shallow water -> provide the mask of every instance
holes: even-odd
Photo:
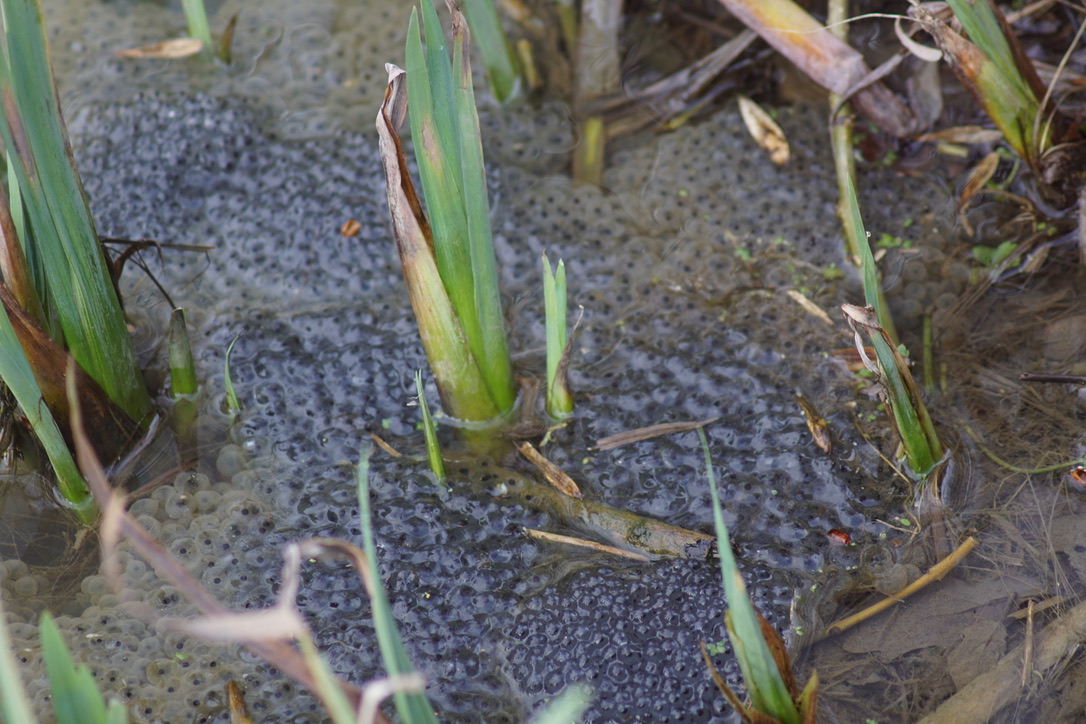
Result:
[[[228,606],[261,608],[275,601],[282,545],[315,534],[359,540],[353,464],[372,431],[407,453],[421,453],[411,373],[425,367],[387,225],[373,123],[384,86],[383,62],[401,60],[404,19],[386,3],[242,8],[233,68],[188,61],[118,61],[112,51],[181,32],[179,14],[147,4],[73,5],[50,4],[49,22],[76,154],[103,235],[213,246],[207,255],[167,251],[160,277],[188,312],[206,403],[202,443],[213,450],[196,475],[183,475],[132,506],[133,513]],[[686,433],[603,452],[591,448],[603,436],[657,422],[720,417],[708,429],[733,536],[757,606],[781,630],[788,628],[795,593],[818,585],[836,594],[852,585],[843,575],[861,564],[893,559],[910,534],[895,524],[907,513],[909,486],[889,471],[857,426],[889,455],[891,446],[870,394],[829,352],[852,344],[836,306],[861,298],[854,281],[826,271],[844,268],[822,107],[778,109],[795,158],[784,170],[773,167],[747,137],[732,106],[675,133],[626,141],[611,159],[603,191],[572,187],[561,171],[573,137],[563,105],[482,111],[497,246],[518,363],[528,373],[543,368],[539,253],[567,260],[572,304],[586,307],[571,366],[578,413],[545,450],[593,499],[699,531],[712,531],[707,484],[695,434]],[[587,536],[583,528],[502,496],[503,472],[452,474],[449,492],[440,492],[422,464],[376,454],[371,478],[380,564],[410,655],[427,675],[442,721],[518,721],[574,681],[587,680],[598,692],[587,721],[718,721],[728,716],[701,663],[697,641],[721,642],[723,598],[715,562],[697,559],[633,564],[531,541],[523,527]],[[53,585],[47,575],[13,559],[0,564],[0,584],[28,670],[40,677],[35,621],[43,605],[59,606],[77,658],[90,662],[99,681],[150,721],[227,721],[224,682],[236,679],[256,717],[272,721],[319,721],[315,701],[238,647],[203,643],[134,619],[122,602],[144,602],[162,616],[191,616],[193,607],[134,555],[125,554],[126,591],[118,596],[94,573],[61,605],[37,594]],[[308,565],[298,603],[338,673],[359,683],[380,674],[369,612],[353,570]],[[868,228],[924,244],[950,235],[953,203],[942,184],[869,168],[861,189]],[[964,287],[952,248],[934,256],[895,251],[886,261],[889,291],[905,323]],[[225,348],[237,336],[231,367],[244,413],[225,434],[221,409]],[[810,439],[795,391],[810,399],[831,424],[835,450],[825,455]],[[169,309],[130,271],[127,284],[150,318],[164,324]],[[834,318],[832,328],[808,314],[784,293],[800,289]],[[854,545],[838,547],[826,534],[846,530]],[[348,218],[362,225],[355,238],[338,233]],[[734,661],[722,654],[716,664],[734,681]],[[217,26],[241,5],[226,3]]]

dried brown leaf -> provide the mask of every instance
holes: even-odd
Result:
[[[227,684],[227,697],[230,715],[230,724],[253,724],[253,721],[249,713],[240,687],[231,679]]]
[[[966,212],[971,201],[985,186],[991,179],[998,167],[999,161],[999,155],[993,151],[988,154],[970,170],[960,196],[958,203],[959,219],[967,233],[971,236],[975,233],[969,221]]]
[[[787,163],[790,158],[790,148],[784,133],[768,113],[752,100],[745,96],[739,94],[738,99],[740,113],[748,132],[759,146],[769,154],[770,158],[776,165],[781,166]]]
[[[184,37],[130,49],[115,52],[115,57],[134,59],[152,58],[163,59],[179,59],[189,57],[197,54],[203,50],[203,42],[194,38]]]
[[[821,417],[811,402],[798,391],[796,397],[803,413],[808,428],[817,446],[826,453],[830,453],[832,449],[832,440],[826,420]]]
[[[904,47],[911,53],[918,58],[929,63],[935,63],[942,60],[943,54],[940,49],[924,45],[912,39],[911,34],[904,31],[902,27],[902,17],[898,16],[895,20],[894,27],[895,34]]]
[[[540,470],[544,477],[551,485],[564,494],[580,500],[583,496],[577,484],[563,471],[544,456],[528,441],[521,441],[516,443],[517,450],[528,460]]]
[[[793,63],[816,83],[829,91],[845,96],[852,88],[860,88],[849,100],[858,111],[870,119],[882,130],[896,137],[909,137],[916,131],[916,120],[911,111],[886,87],[876,82],[859,83],[871,74],[860,53],[839,39],[792,0],[720,0],[721,4],[747,27],[755,31],[769,44]]]

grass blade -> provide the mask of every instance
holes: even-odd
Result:
[[[445,477],[444,464],[435,426],[424,391],[421,369],[415,371],[415,382],[419,406],[421,410],[423,428],[425,439],[428,459],[431,470],[441,483]]]
[[[224,362],[224,383],[227,412],[232,414],[240,412],[241,408],[238,399],[232,380],[230,360],[233,349],[240,335],[237,335],[231,342],[226,351]]]
[[[370,509],[368,476],[370,447],[361,450],[357,476],[358,495],[364,550],[369,561],[367,589],[370,595],[375,628],[384,665],[388,676],[410,674],[414,668],[407,654],[393,616],[380,576]],[[394,695],[395,704],[402,721],[409,724],[436,723],[432,706],[424,694],[397,691]]]
[[[453,92],[460,133],[460,166],[468,233],[471,268],[470,274],[474,293],[474,316],[478,319],[479,339],[468,338],[492,397],[503,411],[511,409],[515,401],[512,372],[504,323],[496,262],[490,224],[490,213],[480,130],[473,89],[468,51],[468,33],[465,19],[458,9],[453,7],[452,33],[454,42],[453,60],[454,80]]]
[[[71,155],[50,68],[41,10],[36,0],[2,0],[4,42],[0,52],[0,101],[3,105],[0,130],[25,206],[33,242],[45,271],[47,290],[38,289],[39,296],[53,300],[68,348],[80,364],[135,421],[147,418],[152,407],[138,368],[128,331]]]
[[[1051,123],[1037,124],[1045,89],[1031,61],[1025,56],[1010,28],[987,0],[972,2],[950,0],[949,5],[968,36],[968,41],[944,23],[921,11],[919,15],[943,51],[951,67],[963,85],[980,104],[1015,151],[1033,168],[1052,143]]]
[[[440,275],[448,295],[469,339],[477,334],[478,325],[474,309],[474,292],[468,230],[460,182],[460,135],[452,95],[452,69],[440,23],[430,0],[421,3],[427,47],[423,50],[417,15],[413,8],[409,23],[406,56],[406,71],[411,81],[407,86],[412,141],[420,179],[435,243],[431,242]]]
[[[523,95],[523,84],[512,49],[505,35],[493,0],[463,0],[463,9],[476,44],[482,56],[492,91],[500,104],[520,99]]]
[[[703,429],[697,428],[703,448],[713,509],[721,572],[728,607],[727,628],[753,708],[757,712],[774,717],[784,724],[799,724],[802,720],[762,633],[761,625],[747,594],[744,581],[735,561],[719,498],[709,445]]]
[[[43,656],[49,680],[51,694],[58,724],[107,724],[106,705],[93,677],[86,665],[76,665],[51,615],[46,611],[41,615],[40,630]]]
[[[299,646],[317,688],[317,693],[331,719],[334,724],[356,724],[354,712],[345,694],[326,660],[318,650],[310,635],[307,634],[299,638]]]
[[[866,315],[865,310],[845,304],[846,316],[855,331],[859,325],[870,335],[877,359],[877,373],[886,391],[888,404],[897,430],[905,448],[907,460],[914,474],[922,478],[932,471],[943,455],[942,447],[920,394],[906,363],[886,328],[889,318],[889,311],[881,301],[880,287],[874,260],[869,243],[861,243],[859,247],[863,269],[865,300],[874,315]],[[860,231],[861,238],[867,239],[860,213],[854,187],[849,179],[847,185],[846,212]],[[862,354],[863,343],[857,330],[857,345]]]
[[[172,420],[182,459],[187,465],[198,458],[196,426],[198,411],[196,404],[199,387],[188,334],[184,310],[178,307],[171,314],[167,330],[168,352],[170,371],[170,391],[173,401]]]
[[[171,376],[171,394],[176,398],[180,396],[193,395],[198,391],[198,383],[187,330],[184,309],[178,308],[171,313],[167,333],[168,343],[168,354]]]
[[[32,713],[13,651],[14,647],[9,634],[3,608],[2,596],[0,598],[0,720],[12,724],[17,723],[36,724],[37,720]]]
[[[205,52],[212,53],[214,48],[207,15],[203,0],[182,0],[182,7],[187,23],[189,36],[202,42]]]

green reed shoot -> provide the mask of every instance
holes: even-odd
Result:
[[[864,293],[867,309],[844,304],[846,315],[856,334],[856,345],[866,362],[878,376],[885,392],[886,402],[903,445],[909,467],[918,478],[925,478],[943,457],[943,449],[916,384],[902,354],[888,332],[882,320],[889,317],[889,311],[881,301],[880,286],[874,260],[869,243],[859,244],[863,270]],[[854,187],[850,180],[847,186],[846,211],[852,218],[852,222],[866,238]],[[875,362],[866,359],[861,330],[870,337],[876,356]]]
[[[193,461],[197,458],[196,424],[198,416],[196,401],[199,386],[183,309],[177,307],[171,314],[167,330],[167,342],[170,371],[170,393],[174,403],[173,410],[173,425],[182,454],[182,460],[186,462]]]
[[[412,10],[407,39],[407,92],[413,142],[432,235],[432,249],[440,279],[472,358],[463,365],[477,367],[485,390],[485,398],[474,394],[454,402],[441,365],[435,364],[435,349],[426,348],[443,398],[453,415],[476,421],[493,418],[512,409],[515,399],[512,370],[505,330],[489,216],[489,207],[478,118],[476,111],[466,41],[466,24],[461,14],[454,10],[452,30],[454,48],[451,61],[438,17],[430,0],[421,3],[426,45],[424,52],[417,13]],[[441,321],[427,321],[415,306],[423,338],[439,339],[450,334],[448,329],[425,329],[425,325],[448,327]],[[436,352],[438,356],[450,355],[455,339]],[[406,276],[413,273],[401,246]],[[432,289],[425,291],[432,296],[441,292]]]
[[[542,257],[546,334],[546,372],[547,378],[546,409],[549,416],[560,419],[573,413],[573,400],[566,373],[568,364],[567,313],[566,278],[564,261],[560,260],[553,271],[548,258],[544,253]]]
[[[779,722],[783,724],[800,724],[807,719],[802,712],[813,705],[814,693],[817,689],[817,677],[813,677],[802,694],[796,697],[785,680],[785,676],[794,683],[791,671],[783,672],[763,634],[763,627],[747,593],[744,581],[735,560],[718,493],[708,441],[703,429],[699,427],[698,432],[704,454],[714,517],[722,579],[728,608],[725,617],[726,628],[749,695],[749,709],[762,716],[756,719],[741,711],[746,721]],[[739,700],[732,695],[727,698],[735,705]],[[730,695],[730,689],[723,692]]]
[[[440,482],[445,479],[445,470],[440,445],[437,436],[436,427],[428,404],[423,385],[421,369],[415,371],[415,380],[418,402],[422,416],[422,421],[428,459],[431,470]]]
[[[198,383],[183,309],[177,308],[172,313],[169,321],[167,333],[169,363],[171,375],[170,391],[174,398],[193,395],[198,391]]]
[[[467,18],[469,27],[482,57],[492,91],[498,102],[505,103],[519,99],[524,95],[523,83],[516,57],[505,35],[493,0],[463,0],[463,11]]]
[[[357,475],[357,485],[364,550],[371,565],[365,574],[367,578],[366,585],[370,598],[378,644],[386,672],[390,676],[412,674],[414,668],[407,654],[380,577],[369,499],[369,447],[361,449]],[[395,706],[401,721],[407,724],[436,724],[432,706],[424,693],[397,691],[394,695]]]
[[[239,334],[231,342],[226,351],[224,362],[224,380],[226,411],[231,414],[240,412],[241,408],[232,379],[230,361],[233,348],[240,336]]]
[[[19,240],[45,313],[50,316],[43,327],[62,330],[64,344],[82,367],[133,420],[142,421],[149,417],[151,402],[139,370],[127,327],[73,161],[50,67],[41,9],[37,0],[1,0],[4,40],[0,53],[0,95],[5,111],[0,117],[0,131],[21,202],[25,235]]]

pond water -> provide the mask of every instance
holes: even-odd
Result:
[[[257,610],[276,601],[283,545],[313,535],[360,541],[353,465],[373,432],[408,454],[422,452],[412,374],[426,367],[391,239],[373,123],[385,86],[384,61],[401,62],[407,12],[390,2],[223,4],[212,27],[239,12],[233,67],[187,61],[118,61],[112,52],[182,33],[177,10],[144,4],[49,3],[47,16],[76,154],[102,235],[211,246],[206,254],[166,250],[154,272],[188,313],[204,394],[200,465],[132,504],[132,513],[228,607]],[[544,449],[594,500],[697,531],[712,532],[707,482],[696,434],[684,433],[602,452],[593,448],[601,437],[654,423],[717,418],[707,429],[735,544],[755,602],[772,624],[800,642],[855,598],[856,581],[882,591],[931,562],[909,545],[910,486],[883,461],[893,444],[871,389],[831,353],[852,343],[837,306],[863,297],[843,257],[823,107],[781,107],[777,118],[792,144],[793,161],[778,169],[750,141],[732,104],[674,133],[624,141],[611,156],[603,190],[572,186],[564,171],[573,135],[565,106],[549,103],[515,109],[481,108],[497,246],[517,365],[528,375],[543,369],[543,331],[539,255],[566,259],[572,304],[586,308],[571,363],[577,415]],[[697,642],[722,642],[724,601],[716,561],[699,556],[641,564],[530,540],[525,527],[592,538],[583,525],[508,494],[511,461],[452,466],[448,491],[440,489],[421,463],[376,452],[371,472],[379,562],[409,653],[425,674],[441,721],[520,721],[571,683],[586,680],[596,691],[586,721],[726,721],[731,716],[701,663]],[[868,229],[907,241],[885,258],[888,292],[915,350],[921,312],[938,311],[938,347],[949,381],[933,406],[940,424],[975,434],[1023,468],[1078,456],[1078,395],[1020,385],[1015,372],[1044,363],[1067,367],[1083,350],[1066,341],[1081,324],[1080,294],[1060,270],[1029,295],[995,291],[970,308],[953,308],[976,270],[952,229],[955,203],[943,181],[866,169],[861,193]],[[200,642],[131,615],[149,607],[156,617],[191,616],[195,609],[135,554],[122,548],[125,591],[111,592],[98,570],[63,588],[48,569],[13,559],[0,563],[0,587],[35,695],[45,697],[35,624],[42,608],[55,610],[77,657],[143,721],[226,722],[225,684],[236,680],[257,720],[321,721],[315,700],[240,647]],[[1059,476],[1007,473],[962,434],[962,505],[991,511],[962,524],[987,531],[987,553],[951,585],[974,605],[943,605],[947,620],[888,622],[815,650],[828,703],[846,722],[881,711],[913,716],[966,679],[962,667],[944,668],[946,639],[975,641],[998,620],[1008,642],[1021,632],[1001,618],[1019,597],[1050,590],[1052,554],[1035,540],[1038,503],[1052,522],[1051,551],[1075,550],[1075,501],[1061,493]],[[298,603],[337,673],[360,684],[382,673],[367,603],[352,569],[307,564]],[[169,305],[132,270],[126,287],[146,326],[165,325]],[[224,351],[236,336],[231,372],[244,411],[232,427],[222,413]],[[823,453],[807,432],[798,391],[829,421],[834,449]],[[937,667],[941,684],[924,695],[887,682]],[[787,292],[799,291],[830,314],[828,325],[798,305]],[[734,682],[737,669],[725,645],[715,664]],[[1006,574],[1031,560],[1038,566],[1030,577]],[[355,237],[339,233],[349,218],[362,227]],[[847,531],[852,545],[834,543],[833,529]],[[983,649],[994,661],[1009,648]]]

